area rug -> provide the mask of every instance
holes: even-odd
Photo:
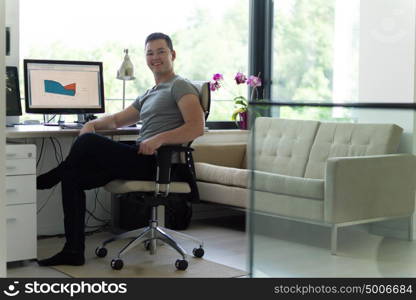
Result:
[[[185,271],[178,271],[174,265],[175,262],[180,256],[176,251],[165,245],[159,246],[155,255],[150,255],[143,247],[139,246],[132,250],[123,257],[124,267],[120,270],[113,270],[110,265],[111,259],[117,256],[118,251],[126,244],[126,240],[122,241],[116,241],[108,245],[108,255],[104,258],[97,258],[94,251],[98,244],[107,237],[105,234],[98,234],[87,238],[86,263],[84,266],[57,266],[53,268],[71,277],[78,278],[232,278],[246,276],[247,272],[207,260],[203,258],[195,258],[191,255],[187,257],[189,265]],[[51,238],[49,239],[43,239],[38,241],[38,257],[43,258],[51,256],[62,248],[63,238]]]

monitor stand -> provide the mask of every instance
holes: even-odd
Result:
[[[91,120],[93,120],[97,118],[94,114],[77,114],[78,118],[77,123],[85,124],[87,122]]]
[[[45,126],[59,126],[64,122],[60,120],[61,118],[61,116],[56,114],[44,114],[43,117],[43,123],[41,123]]]
[[[58,120],[58,122],[53,122],[43,123],[44,126],[59,126],[63,128],[82,128],[83,124],[91,120],[98,118],[92,114],[78,114],[77,116],[77,120],[72,123],[66,123],[62,120]],[[49,115],[45,115],[43,119],[48,120],[49,119]]]
[[[89,122],[88,121],[96,119],[97,117],[92,114],[78,114],[77,117],[77,121],[74,122],[76,123],[68,124],[62,123],[60,126],[61,128],[66,129],[81,129],[85,123]]]

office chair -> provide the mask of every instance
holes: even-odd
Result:
[[[200,258],[204,255],[203,242],[191,236],[158,226],[157,209],[158,205],[165,205],[174,197],[181,195],[191,195],[193,203],[199,201],[199,196],[196,184],[195,171],[193,163],[192,153],[193,149],[189,147],[191,142],[187,146],[175,145],[166,145],[159,148],[156,155],[157,169],[156,181],[146,181],[116,180],[112,181],[105,186],[106,190],[114,194],[120,194],[133,193],[134,197],[143,200],[146,206],[150,207],[151,213],[149,222],[149,226],[120,234],[105,241],[100,246],[96,248],[95,252],[98,257],[105,257],[107,253],[106,245],[116,240],[129,238],[132,240],[120,250],[116,258],[112,259],[111,263],[111,267],[116,270],[120,270],[125,266],[121,257],[136,246],[143,243],[145,247],[152,255],[156,253],[156,240],[160,240],[172,247],[181,255],[181,259],[176,260],[175,267],[179,270],[186,270],[188,263],[186,259],[186,252],[182,246],[176,242],[172,236],[176,236],[193,241],[199,244],[199,248],[194,248],[192,252],[195,257]],[[182,161],[188,169],[192,178],[192,182],[175,181],[171,181],[172,163],[172,155],[179,153]],[[201,105],[207,120],[210,108],[210,90],[208,82],[191,82],[199,90]],[[185,197],[182,201],[189,201]]]

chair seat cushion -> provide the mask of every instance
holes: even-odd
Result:
[[[103,187],[110,192],[116,194],[120,194],[132,192],[154,192],[156,187],[156,186],[154,181],[145,181],[123,180],[113,180]],[[170,193],[191,193],[191,188],[187,182],[171,182],[169,190]],[[166,185],[162,184],[161,183],[160,188],[161,193],[166,191]]]
[[[206,182],[217,183],[225,185],[232,186],[247,188],[248,186],[248,176],[250,171],[245,169],[240,169],[236,168],[226,167],[205,163],[197,162],[199,163],[195,163],[195,169],[197,180]]]

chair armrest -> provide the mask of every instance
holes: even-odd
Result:
[[[164,151],[173,153],[176,152],[178,153],[183,152],[194,151],[194,149],[190,147],[186,146],[178,145],[164,145],[160,147],[157,150],[158,154],[160,152],[164,152]]]
[[[326,222],[333,223],[349,222],[367,219],[410,215],[414,212],[415,200],[416,174],[416,156],[408,154],[398,154],[396,155],[389,155],[354,157],[340,158],[332,158],[328,159],[326,167],[324,211],[324,218]]]
[[[245,168],[245,164],[246,150],[247,145],[243,143],[236,144],[197,144],[192,146],[195,148],[194,157],[195,162],[203,162],[226,167],[241,168]]]
[[[190,147],[179,145],[163,145],[157,149],[156,154],[156,161],[158,168],[157,178],[156,179],[158,183],[163,184],[168,184],[171,180],[170,176],[171,174],[172,156],[174,153],[187,152],[191,152],[194,150]]]

